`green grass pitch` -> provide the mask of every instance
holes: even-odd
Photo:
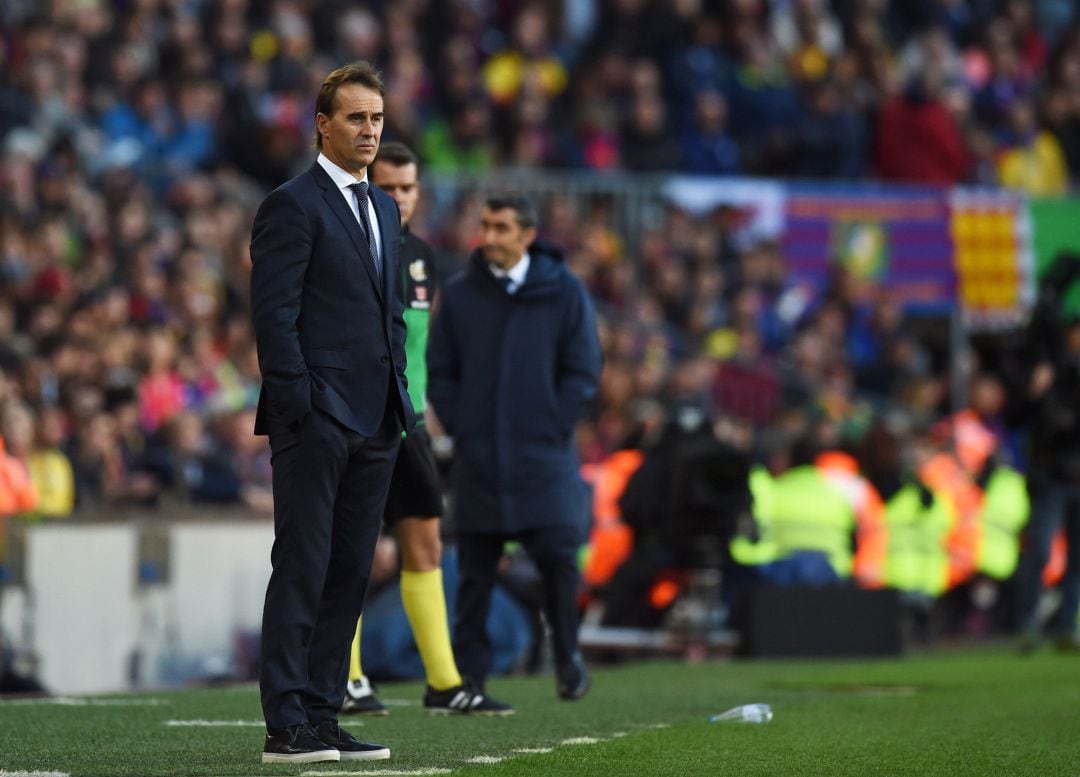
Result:
[[[551,677],[493,679],[488,690],[518,707],[512,718],[430,717],[419,707],[420,683],[384,684],[380,695],[392,705],[390,717],[343,721],[361,738],[390,745],[393,757],[383,762],[268,766],[259,762],[262,735],[257,690],[245,687],[74,700],[0,702],[0,777],[23,772],[52,772],[80,777],[140,775],[191,776],[302,775],[306,773],[506,775],[849,775],[995,775],[1080,776],[1080,657],[1044,652],[1024,659],[1003,648],[978,648],[876,661],[740,661],[687,664],[654,661],[595,671],[593,691],[577,704],[557,700]],[[769,724],[707,723],[708,716],[740,703],[770,702],[775,716]],[[189,721],[227,722],[231,725],[195,727]]]

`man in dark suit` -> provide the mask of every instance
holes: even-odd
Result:
[[[455,440],[454,511],[461,571],[454,626],[454,645],[460,671],[482,692],[492,652],[485,628],[498,565],[506,540],[519,540],[539,567],[544,591],[544,609],[550,628],[559,697],[569,700],[580,699],[589,688],[589,678],[577,644],[578,551],[585,538],[585,498],[574,445],[575,425],[588,411],[597,390],[601,366],[601,353],[594,310],[585,285],[567,268],[561,251],[537,240],[537,214],[526,196],[511,193],[487,198],[481,214],[481,246],[474,253],[467,269],[448,282],[432,326],[428,350],[428,396],[439,418]]]
[[[325,79],[316,102],[318,159],[310,169],[272,192],[261,204],[252,231],[252,314],[263,382],[254,433],[269,435],[272,452],[275,529],[271,573],[263,613],[260,687],[267,732],[262,759],[265,764],[389,758],[388,748],[359,742],[336,724],[348,672],[348,647],[363,601],[401,432],[414,422],[405,377],[405,328],[397,262],[400,223],[397,206],[389,196],[367,184],[367,168],[377,154],[383,123],[383,84],[377,70],[362,61],[337,69]]]

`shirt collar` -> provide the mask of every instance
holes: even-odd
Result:
[[[327,173],[339,189],[346,190],[353,184],[363,181],[368,181],[366,168],[362,177],[358,179],[332,161],[322,153],[320,151],[317,160],[320,165]]]
[[[521,260],[516,264],[509,271],[505,271],[493,264],[489,264],[489,269],[496,278],[508,277],[516,289],[524,283],[530,264],[530,256],[526,251],[523,255]]]

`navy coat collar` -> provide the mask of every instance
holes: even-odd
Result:
[[[567,272],[563,253],[559,248],[545,241],[537,240],[529,246],[527,250],[530,257],[530,266],[524,282],[512,296],[519,300],[538,298],[560,293],[563,275]],[[480,283],[502,290],[491,271],[481,249],[477,248],[471,255],[471,273],[478,278]]]

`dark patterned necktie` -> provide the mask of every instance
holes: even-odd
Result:
[[[381,266],[374,233],[370,222],[368,208],[368,181],[361,181],[348,186],[356,196],[360,220],[366,236],[368,246],[374,261],[377,273],[381,279]]]

